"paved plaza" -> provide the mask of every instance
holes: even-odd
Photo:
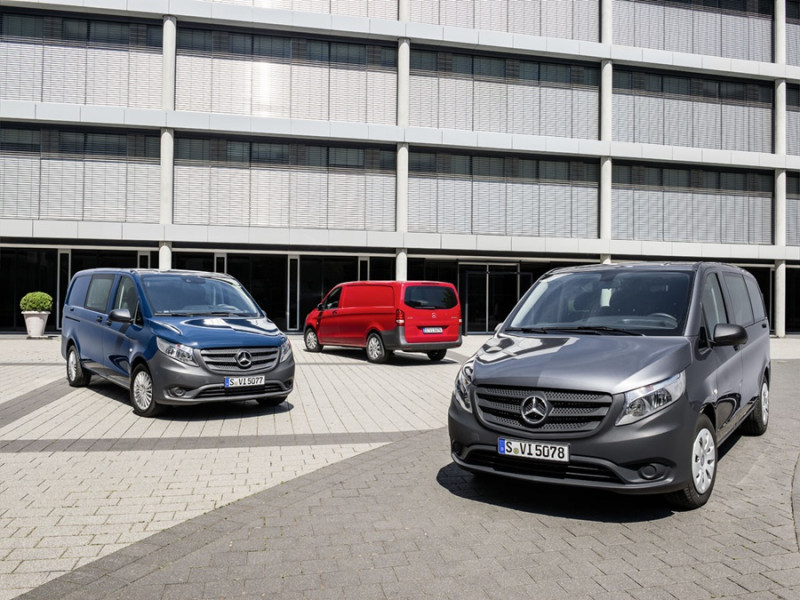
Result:
[[[59,339],[29,340],[19,336],[0,336],[0,598],[167,600],[253,598],[487,598],[683,600],[713,598],[800,599],[800,555],[798,537],[800,487],[794,488],[800,438],[800,339],[772,340],[771,425],[764,437],[735,436],[723,445],[715,491],[709,504],[697,511],[673,512],[659,497],[634,497],[476,479],[454,467],[449,456],[446,419],[451,387],[460,363],[486,339],[475,335],[437,364],[423,356],[400,353],[385,365],[369,364],[361,351],[329,349],[318,355],[303,351],[301,337],[293,337],[297,367],[296,388],[285,405],[270,409],[251,403],[174,408],[153,420],[134,416],[124,390],[96,380],[87,389],[67,386]]]

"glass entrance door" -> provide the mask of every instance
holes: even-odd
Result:
[[[460,292],[466,333],[488,333],[493,331],[496,326],[504,320],[519,299],[521,292],[527,290],[533,281],[530,273],[520,272],[517,265],[460,265]]]

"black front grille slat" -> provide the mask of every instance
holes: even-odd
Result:
[[[596,429],[607,415],[611,407],[612,397],[606,394],[579,392],[564,390],[538,389],[507,386],[478,386],[475,395],[475,400],[479,416],[485,425],[496,428],[513,429],[528,433],[588,433]],[[539,395],[546,399],[551,409],[546,419],[541,423],[534,425],[522,419],[521,406],[524,399],[533,395]]]
[[[477,466],[492,468],[501,472],[557,480],[574,480],[613,483],[618,484],[622,482],[612,471],[604,467],[586,464],[574,464],[550,463],[528,459],[503,456],[487,451],[476,451],[470,453],[466,459],[467,464]]]
[[[224,398],[242,396],[250,396],[264,394],[284,392],[283,386],[277,382],[268,382],[264,385],[258,386],[240,387],[226,388],[223,386],[217,386],[209,387],[199,392],[195,398]]]
[[[245,373],[269,370],[277,364],[280,349],[276,347],[261,347],[257,348],[239,348],[205,349],[200,352],[203,360],[208,369],[213,372],[229,374],[236,373]],[[249,367],[243,368],[236,362],[236,355],[242,351],[249,353],[252,362]]]

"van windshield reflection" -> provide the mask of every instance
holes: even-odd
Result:
[[[196,275],[153,274],[142,277],[143,286],[154,315],[165,316],[218,316],[256,317],[261,315],[261,311],[248,295],[232,281],[221,278]]]

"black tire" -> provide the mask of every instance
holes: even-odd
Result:
[[[742,432],[748,435],[761,435],[765,433],[768,427],[769,419],[769,386],[766,377],[762,377],[759,396],[751,412],[741,426]]]
[[[381,338],[379,334],[374,332],[369,334],[366,345],[366,353],[368,361],[375,363],[385,363],[388,357],[387,352],[386,352]]]
[[[154,417],[162,411],[162,407],[155,401],[153,391],[153,381],[148,369],[145,365],[141,364],[135,367],[131,378],[130,389],[130,401],[136,414],[145,417]]]
[[[690,464],[690,477],[685,487],[669,495],[670,502],[677,507],[683,509],[695,509],[704,505],[710,497],[715,483],[717,467],[717,453],[716,432],[709,418],[705,415],[699,416],[687,457]]]
[[[278,397],[272,397],[258,398],[257,401],[260,406],[267,407],[275,407],[281,404],[286,400],[287,396],[282,396]]]
[[[427,355],[431,361],[437,362],[441,360],[445,357],[447,350],[434,350],[427,352]]]
[[[83,369],[77,349],[74,345],[70,345],[67,354],[67,363],[66,367],[68,384],[72,387],[82,387],[88,385],[91,379],[91,374]]]
[[[310,352],[320,352],[323,347],[320,343],[317,335],[313,328],[309,327],[306,330],[304,334],[304,341],[306,350]]]

